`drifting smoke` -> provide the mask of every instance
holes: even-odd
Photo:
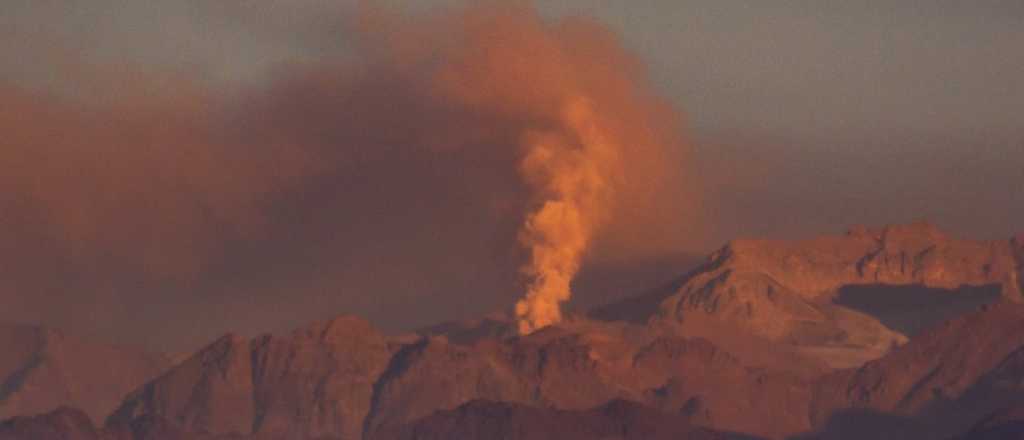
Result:
[[[674,184],[683,208],[691,200],[684,182],[665,178],[683,172],[679,155],[685,150],[672,119],[677,118],[637,80],[643,76],[638,64],[607,30],[585,18],[569,18],[550,25],[529,8],[514,6],[472,9],[443,17],[427,31],[412,34],[431,43],[427,56],[433,96],[470,108],[471,112],[491,115],[511,127],[520,151],[518,170],[530,193],[524,220],[518,235],[529,256],[521,271],[527,276],[525,296],[514,307],[521,335],[561,320],[560,305],[570,298],[570,284],[599,232],[625,208],[651,208],[651,194]],[[416,45],[403,39],[398,48],[408,51]],[[629,198],[634,205],[619,203]]]
[[[223,94],[186,82],[111,75],[102,82],[119,85],[105,98],[61,99],[0,87],[6,106],[0,112],[0,125],[9,140],[0,151],[0,209],[1,294],[16,291],[11,316],[48,316],[55,308],[77,316],[75,302],[94,308],[81,321],[155,320],[168,312],[152,304],[172,304],[183,317],[214,302],[283,320],[281,311],[265,303],[299,307],[308,302],[288,300],[289,293],[313,286],[327,295],[356,291],[350,300],[308,306],[307,315],[327,307],[420,326],[453,314],[464,295],[489,288],[479,307],[492,307],[526,291],[514,308],[524,334],[557,321],[575,275],[585,261],[622,259],[684,249],[692,230],[695,199],[677,114],[646,87],[643,68],[606,28],[584,17],[547,21],[526,5],[491,4],[427,16],[405,16],[362,4],[347,23],[354,57],[286,71],[269,84]],[[413,312],[389,306],[428,296],[439,296]],[[212,312],[210,326],[265,328],[259,323],[226,323]],[[525,286],[508,287],[524,274]],[[395,292],[392,299],[366,292]],[[139,85],[126,93],[121,84]]]
[[[528,277],[525,296],[514,306],[520,333],[528,333],[561,320],[560,305],[571,297],[571,282],[599,232],[624,208],[653,208],[651,194],[662,192],[671,184],[679,196],[674,203],[686,210],[692,197],[684,180],[667,178],[683,174],[681,155],[685,150],[675,126],[675,115],[641,84],[642,70],[608,30],[588,19],[568,19],[549,24],[525,6],[475,8],[444,17],[425,30],[412,33],[432,45],[424,51],[432,80],[432,96],[464,106],[472,112],[492,115],[510,127],[520,150],[518,169],[531,194],[518,241],[528,250],[528,261],[521,271]],[[407,53],[416,44],[397,38],[395,32],[388,41]],[[619,202],[631,197],[633,205]]]
[[[595,231],[609,211],[620,160],[620,146],[603,134],[587,98],[579,97],[567,103],[564,111],[563,122],[571,138],[562,133],[548,133],[532,134],[526,142],[528,151],[520,166],[528,182],[544,199],[538,208],[528,215],[521,234],[521,243],[529,248],[531,260],[524,270],[531,279],[526,296],[517,303],[515,309],[520,333],[527,333],[560,321],[560,303],[569,299],[571,281],[579,269],[581,259],[591,242]]]

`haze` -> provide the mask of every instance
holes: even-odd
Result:
[[[16,0],[5,2],[0,15],[0,126],[9,134],[0,147],[0,301],[0,320],[39,323],[119,342],[172,350],[190,349],[225,331],[253,332],[288,328],[315,318],[353,312],[394,331],[506,309],[523,292],[517,271],[523,256],[515,241],[524,195],[513,168],[486,149],[445,149],[447,144],[472,143],[473,135],[445,123],[465,120],[411,98],[396,78],[379,78],[367,88],[352,66],[372,66],[351,2],[285,1],[149,3],[105,0],[82,3]],[[1024,228],[1024,7],[1018,2],[825,2],[653,1],[643,3],[566,1],[537,3],[546,18],[585,15],[607,25],[638,58],[655,90],[679,111],[687,169],[635,219],[647,235],[606,234],[586,261],[575,301],[585,305],[636,292],[682,273],[688,255],[699,255],[736,236],[797,237],[841,231],[848,225],[897,223],[924,218],[967,238],[1005,238]],[[431,14],[444,4],[394,5],[413,14]],[[610,287],[598,281],[611,272],[620,275]],[[430,144],[428,149],[405,149],[408,143]],[[451,136],[424,140],[423,133]]]

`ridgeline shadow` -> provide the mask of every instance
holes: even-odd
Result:
[[[862,440],[866,439],[879,440],[913,440],[931,438],[923,433],[927,427],[923,422],[912,418],[864,409],[848,409],[834,413],[829,419],[825,426],[818,431],[791,436],[786,440]]]
[[[834,303],[868,314],[876,318],[889,328],[899,331],[911,337],[926,329],[962,314],[976,309],[981,305],[994,303],[999,300],[1001,290],[999,284],[993,284],[978,286],[962,286],[956,289],[931,288],[919,285],[896,285],[873,284],[869,285],[850,285],[840,288]]]

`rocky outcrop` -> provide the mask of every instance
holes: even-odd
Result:
[[[233,335],[227,335],[208,346],[141,389],[132,393],[111,416],[108,423],[123,423],[135,418],[148,415],[155,415],[186,431],[245,434],[250,432],[254,418],[252,367],[252,358],[248,341]]]
[[[772,438],[781,438],[810,428],[808,415],[811,390],[805,379],[793,373],[748,369],[736,358],[703,339],[683,339],[675,337],[660,337],[640,349],[633,357],[634,369],[654,385],[648,388],[645,397],[647,403],[665,411],[680,414],[694,424],[734,432],[762,435]]]
[[[572,322],[560,327],[551,327],[527,336],[502,339],[481,339],[469,344],[456,343],[443,336],[429,336],[406,346],[392,359],[390,367],[377,383],[374,405],[366,424],[368,434],[375,435],[427,416],[438,410],[452,409],[472,400],[482,399],[565,409],[583,409],[592,407],[616,398],[642,398],[644,385],[634,380],[639,374],[629,370],[631,355],[637,348],[627,341],[623,327],[587,322]]]
[[[399,343],[387,340],[362,321],[346,318],[309,326],[283,338],[266,336],[250,340],[226,336],[130,396],[102,431],[67,414],[6,424],[23,437],[28,433],[75,432],[68,439],[306,439],[561,438],[651,438],[726,433],[731,437],[842,439],[857,438],[947,439],[949,434],[1011,423],[1005,417],[983,426],[978,421],[999,409],[1024,404],[1024,305],[1004,301],[929,330],[885,356],[858,368],[831,372],[815,379],[784,371],[754,368],[704,338],[684,338],[649,327],[574,319],[527,336],[502,339],[484,338],[460,345],[437,335]]]
[[[439,409],[449,410],[475,399],[509,402],[536,407],[582,410],[616,399],[636,401],[686,418],[695,424],[729,431],[765,434],[778,437],[810,429],[807,404],[811,391],[800,374],[753,368],[705,339],[681,337],[650,328],[620,323],[595,322],[577,317],[527,336],[500,340],[480,340],[470,345],[455,344],[442,337],[432,337],[407,348],[408,353],[397,356],[393,364],[404,366],[381,380],[378,397],[381,406],[371,414],[372,434],[410,423]]]
[[[1024,398],[1024,305],[1003,302],[947,322],[923,334],[886,356],[856,369],[838,371],[823,377],[815,385],[815,396],[811,403],[811,418],[818,429],[827,429],[831,419],[844,413],[874,414],[903,417],[913,421],[913,435],[905,432],[904,438],[947,438],[949,433],[962,432],[985,414]],[[871,427],[871,418],[865,416],[861,427]]]
[[[0,419],[21,415],[33,415],[48,412],[63,406],[74,406],[80,408],[96,423],[101,422],[130,391],[151,379],[171,365],[163,356],[144,353],[140,351],[88,342],[69,337],[56,330],[37,327],[17,325],[0,325],[0,393]]]
[[[905,343],[906,336],[885,326],[873,317],[836,303],[836,298],[846,286],[916,286],[953,291],[964,286],[1002,286],[1002,296],[1014,302],[1021,298],[1016,292],[1018,264],[1015,255],[1016,241],[973,241],[952,239],[931,224],[923,222],[874,229],[854,227],[845,235],[792,242],[768,240],[735,240],[712,255],[706,264],[678,284],[673,294],[664,296],[650,320],[654,323],[686,329],[688,321],[714,320],[765,339],[803,346],[861,348],[860,362],[880,356],[892,346]],[[841,367],[844,362],[829,362]]]
[[[372,409],[365,423],[367,433],[371,436],[426,416],[440,409],[449,409],[473,399],[488,399],[513,402],[527,402],[533,400],[532,387],[514,369],[500,357],[496,346],[469,347],[450,343],[444,337],[430,337],[407,346],[395,355],[386,371],[377,382]]]
[[[460,345],[442,336],[427,336],[412,340],[388,340],[359,319],[343,318],[296,331],[289,337],[266,336],[250,340],[227,335],[130,395],[110,419],[106,427],[121,433],[147,420],[160,424],[160,431],[252,436],[259,438],[378,438],[440,411],[453,410],[473,400],[510,402],[529,407],[581,411],[618,399],[627,399],[679,415],[695,424],[734,431],[767,433],[778,437],[810,428],[806,405],[811,391],[797,375],[751,368],[708,341],[657,333],[643,326],[576,319],[522,337],[477,339]]]
[[[1015,404],[1024,393],[1024,305],[1014,303],[1010,288],[1019,269],[1020,242],[963,242],[949,239],[931,225],[918,224],[877,230],[855,229],[849,235],[794,243],[737,240],[717,253],[702,267],[620,310],[629,315],[648,313],[644,319],[614,319],[614,305],[589,317],[569,313],[561,323],[521,337],[507,318],[497,315],[475,321],[442,325],[400,337],[385,337],[362,319],[346,317],[313,324],[283,336],[266,335],[251,340],[228,334],[130,394],[98,433],[126,439],[190,438],[389,439],[473,438],[604,438],[658,438],[662,435],[713,435],[694,426],[735,434],[779,438],[810,434],[814,438],[851,438],[832,434],[897,432],[896,438],[937,439],[940,433],[963,432],[991,411]],[[925,286],[934,297],[967,294],[953,288],[1002,284],[1003,302],[923,331],[911,340],[836,298],[864,292],[843,287],[880,285]]]
[[[309,327],[294,333],[290,339],[277,339],[266,335],[253,344],[255,403],[254,432],[296,438],[305,437],[338,436],[342,438],[359,438],[372,401],[375,382],[383,373],[396,347],[367,322],[362,319],[347,317]]]
[[[370,408],[374,383],[384,370],[394,349],[382,335],[360,318],[343,317],[324,323],[318,323],[296,331],[286,337],[264,336],[251,341],[232,335],[223,337],[173,369],[133,393],[110,418],[108,426],[127,425],[145,416],[166,421],[170,427],[188,432],[208,432],[214,434],[258,434],[264,436],[286,438],[361,438],[364,419]]]

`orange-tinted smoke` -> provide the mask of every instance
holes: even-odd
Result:
[[[630,247],[630,233],[649,242],[671,242],[684,231],[663,231],[660,238],[638,232],[649,218],[623,209],[645,210],[665,201],[664,190],[675,185],[677,199],[669,201],[686,210],[693,198],[682,178],[685,148],[677,129],[677,116],[651,94],[643,80],[643,71],[609,31],[590,20],[573,18],[548,23],[529,7],[488,5],[436,18],[435,22],[411,31],[394,18],[390,22],[379,12],[367,15],[367,28],[390,48],[391,63],[418,73],[417,66],[426,66],[432,96],[493,117],[513,129],[506,131],[518,139],[520,174],[531,192],[530,203],[518,239],[528,252],[528,261],[521,270],[528,277],[525,296],[514,307],[520,333],[528,333],[561,320],[560,305],[571,296],[571,282],[601,229],[610,224],[622,235],[616,241],[619,248]]]
[[[616,258],[676,249],[691,227],[693,199],[678,115],[647,88],[642,68],[609,30],[587,19],[544,20],[526,5],[487,4],[430,16],[402,16],[367,8],[351,25],[358,56],[290,69],[266,84],[223,94],[180,80],[94,75],[118,88],[69,101],[0,86],[0,125],[6,136],[0,148],[0,263],[4,268],[0,292],[18,292],[27,309],[48,313],[75,300],[116,310],[127,296],[144,298],[149,287],[168,285],[167,291],[221,294],[231,282],[247,304],[257,295],[279,295],[265,286],[269,278],[288,284],[309,278],[336,291],[369,292],[415,291],[417,296],[452,290],[460,277],[496,285],[487,295],[509,301],[517,264],[527,279],[517,309],[523,333],[557,321],[574,276],[586,258]],[[110,292],[110,301],[100,301],[89,290]],[[75,292],[57,299],[36,292]],[[453,308],[450,298],[431,307]],[[523,247],[522,262],[510,251]]]

